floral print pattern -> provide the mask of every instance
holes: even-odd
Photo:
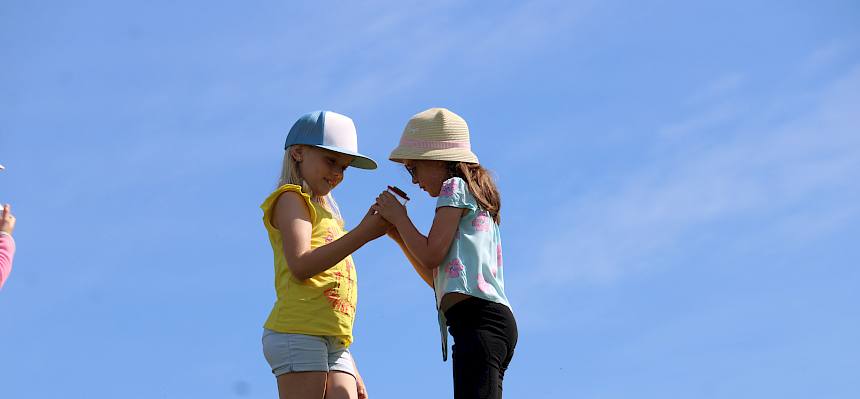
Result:
[[[477,286],[480,291],[484,293],[489,295],[496,296],[497,292],[495,288],[484,279],[483,274],[479,269],[477,276]]]
[[[480,211],[473,220],[471,224],[476,231],[485,231],[483,232],[489,231],[490,227],[490,219],[488,215],[485,211]]]
[[[490,270],[493,276],[496,277],[497,275],[498,269],[502,267],[502,251],[501,244],[497,244],[496,251],[496,257],[497,261],[495,265],[490,265]]]
[[[459,276],[464,269],[464,266],[458,258],[456,258],[449,262],[446,269],[447,276],[450,278],[455,278]]]
[[[450,179],[444,182],[440,192],[440,196],[447,197],[451,197],[457,189],[458,185],[458,179]]]

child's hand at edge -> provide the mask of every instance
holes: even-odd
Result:
[[[366,387],[360,374],[356,372],[356,382],[358,397],[360,399],[368,399],[368,395],[367,392]]]
[[[11,204],[4,204],[2,210],[2,214],[0,214],[0,230],[10,235],[13,233],[15,226],[16,221],[14,216],[11,212]]]

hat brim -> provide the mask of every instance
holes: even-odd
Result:
[[[357,168],[369,170],[377,169],[378,166],[376,162],[371,158],[356,152],[347,151],[339,147],[322,145],[314,145],[312,146],[320,148],[346,155],[353,156],[354,158],[350,164],[350,166]]]

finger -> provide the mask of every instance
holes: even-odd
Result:
[[[388,191],[386,191],[382,193],[381,196],[383,196],[387,199],[396,199],[392,193]]]
[[[401,204],[393,194],[387,191],[382,195],[384,196],[386,201],[393,203],[396,202],[397,204]]]
[[[3,206],[2,217],[4,217],[11,212],[11,204],[4,204]]]

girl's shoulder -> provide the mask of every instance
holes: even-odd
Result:
[[[440,195],[449,196],[455,195],[461,193],[468,193],[469,189],[467,184],[463,178],[455,176],[445,180],[442,184]]]
[[[288,183],[281,186],[275,189],[270,195],[270,196],[289,191],[298,193],[301,195],[306,197],[310,200],[310,195],[304,191],[302,187],[298,185]]]
[[[448,206],[460,208],[468,208],[474,210],[478,208],[478,204],[470,191],[465,181],[459,177],[452,177],[443,182],[437,201],[436,207]]]
[[[261,208],[272,207],[276,203],[283,193],[288,192],[293,192],[299,194],[300,197],[304,198],[308,202],[312,201],[310,195],[303,191],[301,186],[296,185],[292,184],[285,184],[275,189],[272,193],[270,193],[261,205]]]
[[[273,191],[263,202],[260,206],[264,213],[264,220],[268,222],[278,206],[293,206],[300,207],[303,205],[307,207],[311,221],[316,220],[316,210],[311,200],[311,196],[303,191],[301,186],[290,184],[284,184]],[[282,194],[290,192],[295,194],[286,196]]]

